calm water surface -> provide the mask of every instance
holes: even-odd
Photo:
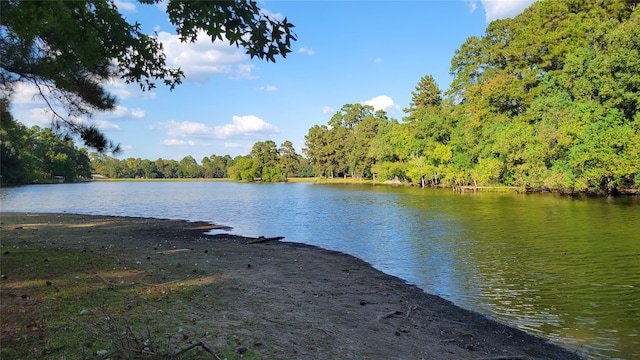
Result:
[[[6,211],[60,212],[184,219],[210,222],[233,227],[231,233],[249,236],[285,236],[285,240],[311,244],[352,254],[369,262],[382,271],[400,277],[430,293],[437,294],[463,307],[483,313],[497,320],[547,338],[588,358],[640,359],[640,200],[636,197],[612,198],[572,198],[549,194],[458,194],[442,189],[391,188],[386,186],[299,184],[247,184],[228,182],[97,182],[81,184],[44,185],[0,189],[1,210]]]

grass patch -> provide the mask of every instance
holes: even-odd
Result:
[[[224,280],[214,275],[175,272],[167,282],[159,283],[155,280],[162,278],[157,267],[143,269],[127,268],[119,260],[97,253],[40,243],[25,243],[15,239],[6,239],[3,235],[1,267],[2,328],[0,358],[78,359],[108,357],[113,358],[168,358],[183,351],[181,359],[211,359],[212,355],[205,344],[214,341],[217,335],[214,321],[202,321],[202,304],[207,309],[211,318],[215,318],[215,310],[225,308],[216,295],[216,284]],[[219,355],[231,359],[238,355],[236,348],[222,348]]]

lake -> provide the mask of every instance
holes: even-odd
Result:
[[[135,181],[25,186],[0,189],[1,211],[38,212],[56,212],[183,219],[209,222],[232,227],[230,233],[248,236],[284,236],[286,241],[300,242],[349,253],[370,263],[378,269],[401,278],[431,293],[439,295],[465,308],[479,312],[499,321],[549,339],[588,358],[640,359],[640,199],[636,197],[570,197],[553,194],[479,193],[455,193],[448,189],[426,189],[382,186],[303,183],[253,184],[229,182],[151,182]]]

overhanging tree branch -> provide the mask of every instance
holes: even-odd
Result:
[[[111,110],[116,107],[116,100],[104,88],[104,81],[116,77],[127,83],[137,83],[143,91],[154,89],[158,80],[172,89],[181,83],[184,73],[178,68],[168,67],[162,45],[156,37],[142,33],[140,23],[129,24],[119,12],[114,2],[106,0],[80,1],[0,1],[0,89],[5,97],[9,97],[14,84],[26,80],[37,85],[40,96],[44,99],[58,123],[83,139],[86,144],[101,151],[114,150],[97,128],[80,124],[74,120],[73,116],[90,118],[93,112]],[[242,46],[251,57],[275,62],[275,56],[285,57],[290,52],[291,42],[296,40],[292,24],[285,19],[279,20],[261,11],[255,1],[242,0],[230,1],[202,1],[170,0],[167,5],[167,14],[183,42],[193,42],[202,30],[214,41],[227,39],[231,45]],[[52,107],[55,100],[70,114],[65,118]],[[160,0],[139,0],[144,4],[157,4]],[[49,93],[42,91],[45,84]]]

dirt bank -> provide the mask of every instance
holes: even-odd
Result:
[[[351,256],[307,245],[223,235],[205,236],[202,232],[213,227],[209,224],[169,220],[59,214],[25,214],[1,213],[1,358],[120,358],[140,356],[164,358],[177,354],[182,358],[317,359],[578,359],[576,355],[543,340],[486,319],[374,269],[366,263]]]

